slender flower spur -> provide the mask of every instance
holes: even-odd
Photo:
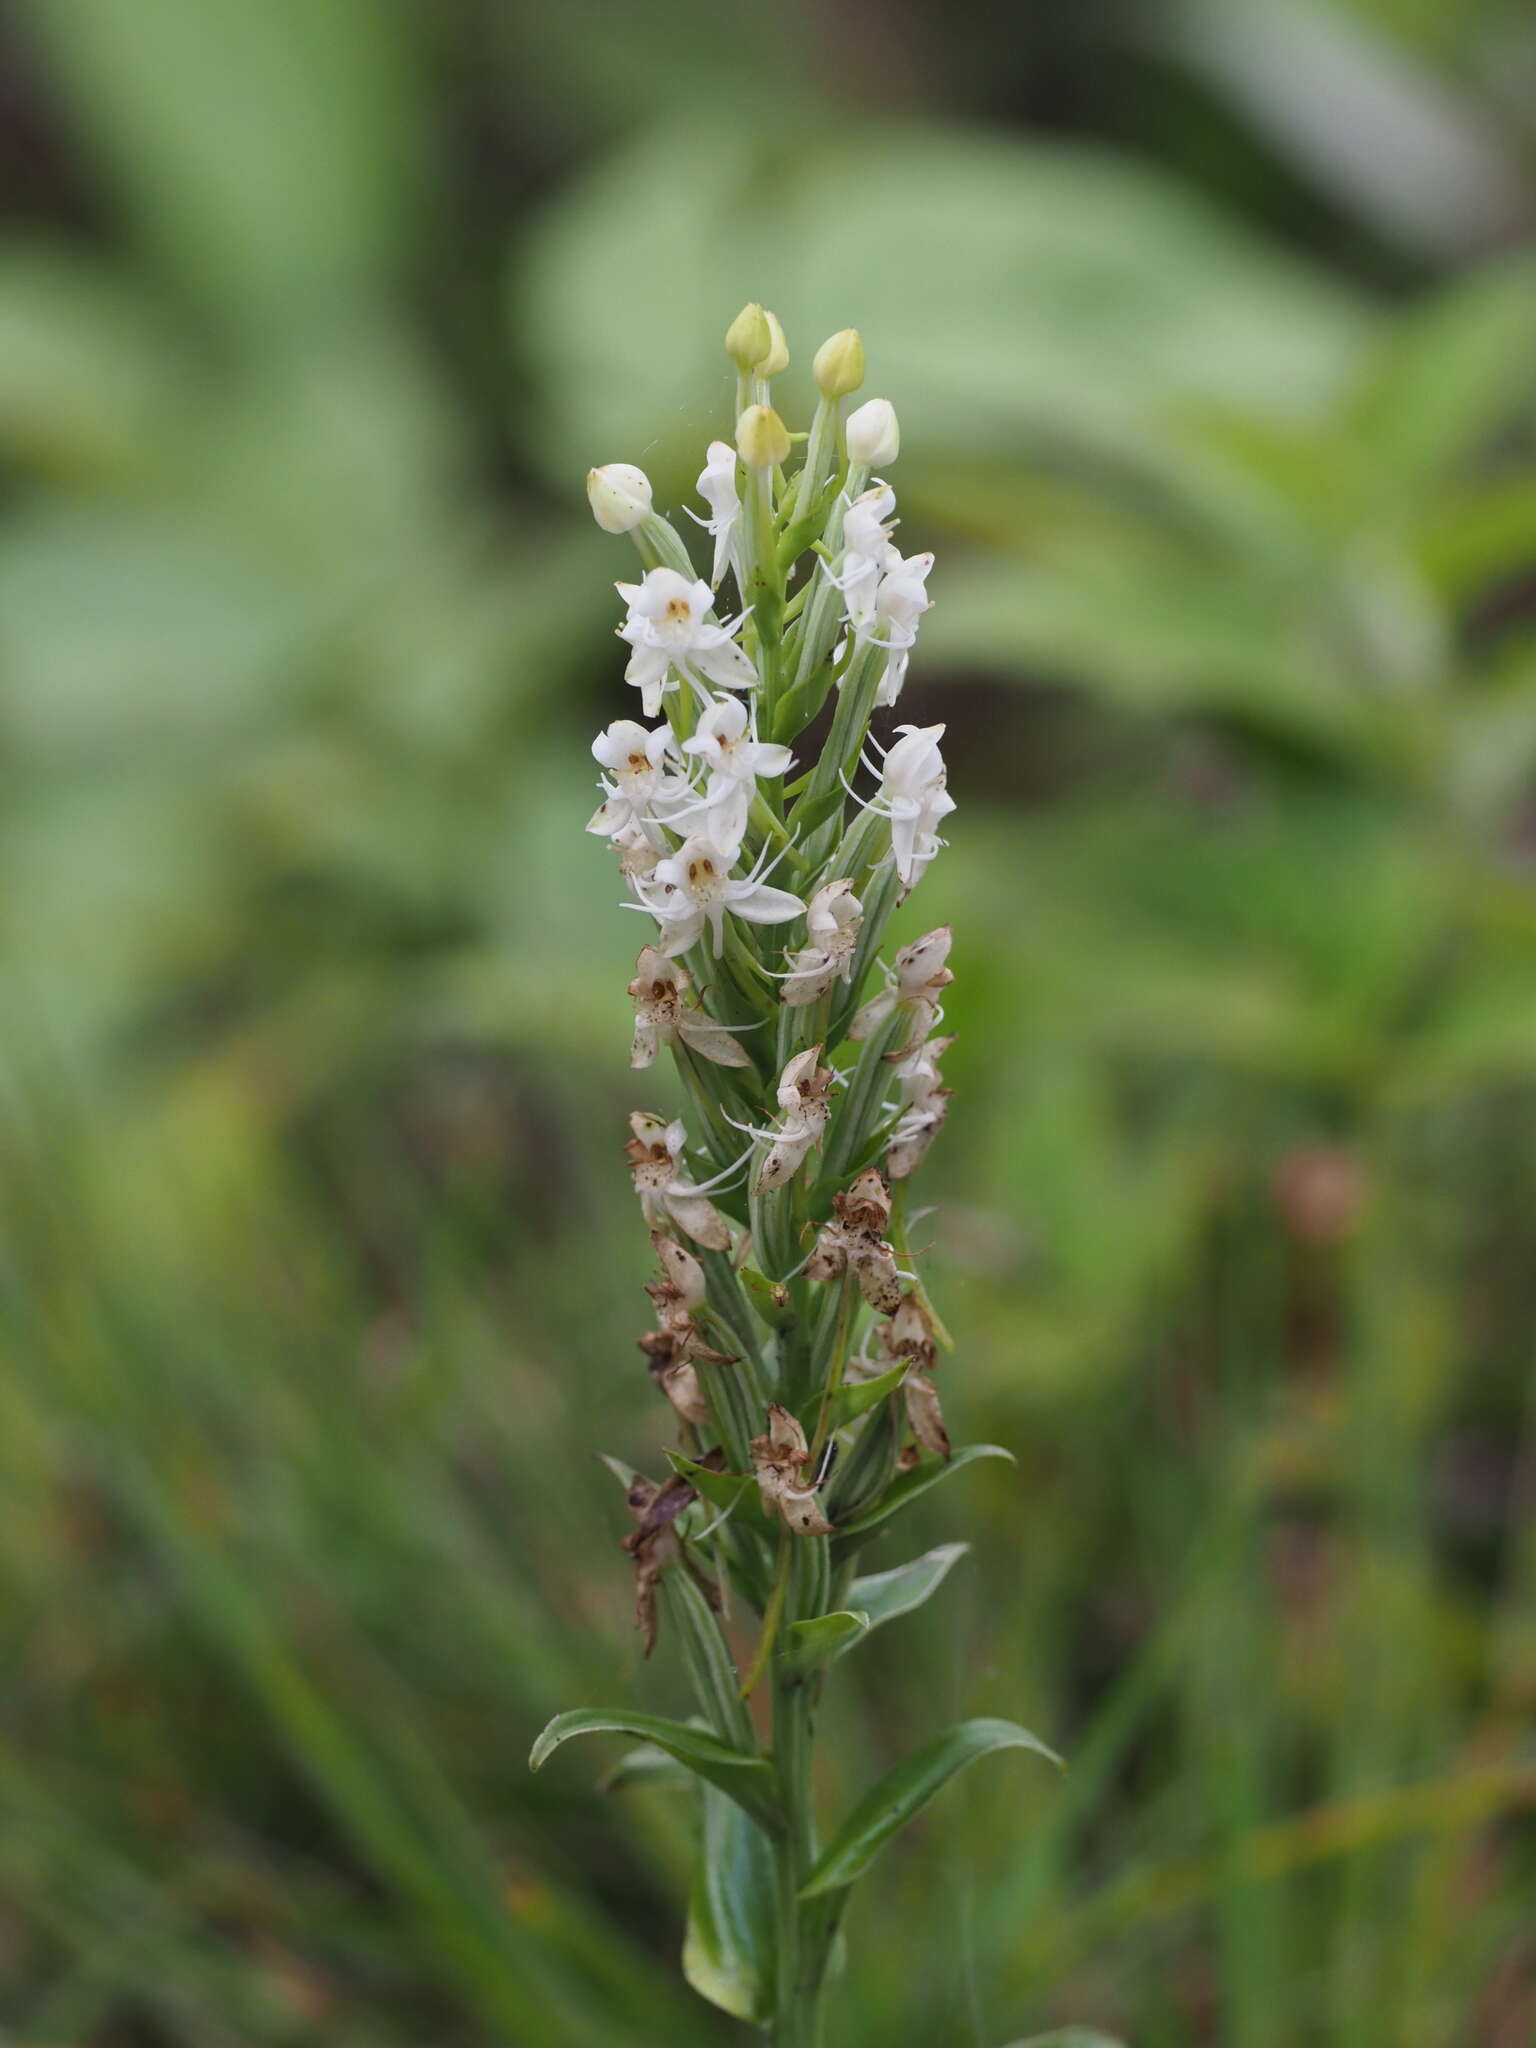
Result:
[[[896,489],[881,477],[901,446],[895,409],[883,398],[843,413],[864,378],[864,343],[845,328],[814,353],[816,402],[805,433],[793,435],[768,395],[790,352],[776,316],[752,303],[729,326],[726,351],[736,365],[736,416],[708,446],[698,484],[714,553],[704,579],[637,468],[609,463],[588,477],[594,517],[639,549],[643,580],[622,584],[628,680],[655,727],[618,717],[593,743],[603,800],[586,828],[614,846],[629,902],[656,922],[629,981],[636,1069],[671,1050],[685,1116],[634,1111],[625,1155],[661,1272],[647,1284],[655,1321],[637,1340],[672,1427],[667,1469],[654,1479],[622,1467],[639,1626],[648,1654],[660,1633],[676,1643],[697,1699],[691,1719],[583,1708],[556,1717],[534,1748],[535,1767],[571,1735],[623,1731],[691,1773],[705,1821],[683,1968],[697,1991],[785,2048],[820,2048],[828,1968],[853,1883],[880,1848],[961,1766],[998,1747],[1051,1751],[1012,1722],[968,1720],[929,1740],[837,1819],[817,1810],[811,1755],[823,1690],[836,1660],[936,1591],[964,1545],[860,1572],[869,1547],[899,1540],[907,1501],[999,1447],[951,1448],[935,1377],[949,1342],[918,1272],[906,1216],[907,1187],[946,1119],[940,1027],[952,934],[940,925],[882,958],[888,920],[943,849],[938,828],[952,811],[938,724],[871,733],[871,718],[896,702],[926,609],[933,557],[897,548]],[[770,1718],[754,1721],[745,1702],[762,1689]],[[811,727],[828,733],[815,759],[803,759]]]

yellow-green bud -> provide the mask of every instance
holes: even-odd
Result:
[[[769,352],[773,344],[773,336],[769,324],[769,317],[758,302],[747,302],[727,329],[724,348],[743,375],[751,373]]]
[[[645,473],[633,464],[614,463],[588,469],[587,492],[594,519],[604,531],[615,534],[633,531],[652,511],[652,487]]]
[[[766,379],[774,377],[787,367],[790,359],[786,338],[781,323],[772,311],[764,309],[764,317],[770,333],[770,347],[754,366],[757,376]]]
[[[825,398],[835,401],[849,395],[861,388],[865,375],[865,351],[858,330],[850,327],[835,334],[823,343],[813,358],[813,373],[817,386]]]
[[[784,463],[789,456],[791,445],[790,436],[781,418],[770,406],[754,405],[742,412],[737,422],[736,435],[737,447],[746,465],[756,470],[765,470]]]
[[[873,397],[848,417],[845,429],[846,443],[850,459],[871,468],[881,468],[895,460],[900,446],[899,426],[894,408],[887,399]]]

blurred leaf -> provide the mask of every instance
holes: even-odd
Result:
[[[158,254],[191,295],[264,330],[324,323],[329,309],[390,282],[406,234],[418,215],[420,117],[406,12],[381,0],[264,0],[140,0],[129,10],[110,0],[31,0],[25,15],[69,102],[84,142]]]
[[[1086,149],[1034,146],[929,126],[795,133],[782,145],[741,123],[679,118],[613,155],[552,209],[520,258],[513,291],[520,329],[537,365],[545,402],[531,426],[553,475],[571,492],[592,457],[656,460],[672,482],[691,481],[702,445],[731,401],[719,335],[745,297],[773,304],[801,364],[829,329],[854,318],[870,339],[872,387],[897,399],[908,449],[1022,450],[1040,435],[1118,446],[1141,436],[1161,410],[1185,397],[1304,413],[1326,400],[1354,360],[1369,323],[1358,301],[1250,238],[1147,166]],[[648,307],[643,350],[614,306]],[[768,189],[777,195],[772,214],[758,200]]]
[[[971,1762],[1002,1748],[1028,1748],[1059,1767],[1061,1759],[1036,1737],[1013,1723],[995,1719],[975,1719],[958,1724],[925,1745],[882,1777],[839,1827],[813,1867],[800,1896],[811,1897],[850,1885],[860,1876],[887,1842],[921,1811],[951,1777]]]
[[[173,397],[190,374],[176,337],[133,275],[90,264],[44,243],[16,240],[0,243],[0,452],[8,462],[55,480],[90,484],[119,481],[163,461]]]
[[[1354,420],[1368,442],[1374,490],[1385,500],[1425,487],[1465,458],[1484,452],[1491,440],[1515,418],[1536,419],[1531,367],[1536,359],[1536,258],[1515,258],[1464,277],[1398,315],[1364,377],[1353,407]]]

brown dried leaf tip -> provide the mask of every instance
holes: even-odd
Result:
[[[659,1486],[642,1475],[636,1475],[627,1489],[626,1504],[636,1528],[622,1540],[622,1546],[634,1559],[636,1579],[636,1623],[644,1638],[644,1654],[649,1657],[656,1643],[656,1586],[664,1569],[681,1560],[714,1606],[718,1606],[719,1595],[712,1579],[692,1569],[675,1525],[679,1517],[699,1496],[691,1481],[675,1473]],[[715,1449],[699,1462],[713,1470],[723,1469],[723,1453]]]
[[[776,1402],[767,1409],[768,1432],[751,1440],[751,1455],[765,1513],[779,1516],[794,1533],[805,1535],[828,1535],[833,1529],[817,1503],[814,1479],[807,1485],[807,1469],[813,1463],[804,1430],[794,1415]]]

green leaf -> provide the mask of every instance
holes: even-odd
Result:
[[[862,1612],[842,1610],[795,1623],[786,1630],[781,1659],[788,1668],[798,1674],[809,1674],[828,1662],[870,1627],[869,1618]]]
[[[966,1765],[998,1749],[1026,1748],[1059,1765],[1062,1761],[1041,1740],[1012,1722],[983,1718],[962,1722],[925,1745],[885,1775],[854,1809],[821,1854],[800,1894],[805,1899],[850,1885],[861,1875],[884,1845],[933,1798],[946,1782]]]
[[[753,1269],[743,1267],[736,1274],[756,1311],[771,1328],[782,1329],[793,1324],[795,1317],[793,1305],[787,1298],[781,1302],[777,1297],[782,1288],[782,1283],[772,1283]]]
[[[772,2017],[773,1959],[773,1900],[771,1859],[765,1837],[731,1802],[708,1784],[701,1786],[701,1838],[691,1888],[682,1963],[687,1981],[701,1996],[737,2018],[764,2026]]]
[[[854,1578],[847,1594],[852,1607],[866,1614],[870,1631],[921,1606],[942,1582],[952,1568],[972,1547],[963,1541],[938,1546],[909,1563],[888,1571]],[[858,1639],[852,1638],[836,1647],[833,1656],[841,1656]]]
[[[610,1454],[598,1453],[599,1460],[613,1475],[627,1491],[642,1476],[637,1469]]]
[[[612,1793],[638,1785],[651,1784],[687,1785],[695,1782],[690,1773],[674,1758],[653,1744],[643,1744],[625,1753],[613,1767],[598,1780],[598,1791]]]
[[[743,1754],[702,1730],[675,1720],[622,1709],[593,1709],[574,1709],[553,1717],[530,1751],[530,1769],[537,1771],[557,1748],[572,1737],[591,1733],[620,1732],[649,1742],[735,1800],[756,1818],[768,1821],[774,1812],[769,1795],[772,1779],[771,1768],[764,1759]]]
[[[929,1489],[971,1464],[983,1459],[1000,1458],[1015,1462],[1012,1452],[999,1445],[983,1444],[963,1447],[949,1461],[931,1460],[896,1478],[878,1501],[837,1530],[838,1538],[862,1537],[900,1511]]]
[[[909,1369],[909,1361],[903,1360],[877,1378],[865,1382],[841,1385],[834,1391],[830,1404],[830,1426],[834,1429],[841,1428],[877,1404],[901,1385]]]
[[[755,1478],[750,1474],[720,1473],[700,1465],[680,1452],[669,1450],[666,1455],[674,1471],[689,1480],[704,1499],[720,1509],[735,1509],[748,1494],[756,1498],[757,1491]]]

